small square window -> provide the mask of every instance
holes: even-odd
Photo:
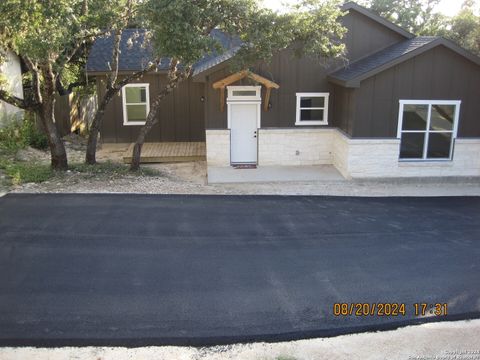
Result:
[[[328,105],[329,93],[297,93],[296,118],[295,125],[328,125]]]
[[[144,125],[149,111],[149,84],[128,84],[122,88],[123,111],[124,121],[124,125]]]

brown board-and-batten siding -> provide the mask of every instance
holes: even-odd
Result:
[[[352,136],[357,137],[397,137],[399,100],[461,100],[458,137],[480,137],[480,67],[442,45],[432,49],[361,82],[360,87],[354,90],[356,102],[352,103],[354,117],[353,121],[354,125]]]
[[[296,92],[330,92],[329,107],[329,124],[340,128],[348,133],[352,133],[352,114],[349,114],[350,118],[345,121],[344,101],[353,102],[353,91],[340,91],[340,100],[336,100],[337,94],[336,87],[327,81],[327,74],[333,70],[344,65],[344,61],[326,62],[308,57],[298,58],[293,55],[291,51],[283,51],[276,55],[267,63],[261,63],[251,70],[281,85],[279,89],[271,92],[270,102],[272,106],[268,111],[261,110],[261,122],[262,128],[282,128],[295,127],[296,105]],[[406,38],[395,31],[381,25],[364,15],[354,11],[351,11],[341,19],[348,32],[344,40],[347,50],[348,61],[354,61]],[[228,67],[223,67],[208,75],[206,82],[206,105],[205,109],[206,129],[227,129],[227,111],[220,112],[219,91],[212,88],[213,83],[226,77],[231,73]],[[264,89],[262,89],[262,102],[264,98]],[[242,85],[241,81],[234,85]]]
[[[343,40],[347,48],[347,57],[350,62],[352,62],[406,39],[405,37],[398,33],[384,26],[362,14],[351,10],[347,15],[342,18],[341,22],[348,30]]]
[[[334,95],[332,86],[327,80],[327,68],[317,60],[307,57],[297,58],[289,51],[283,51],[273,57],[269,63],[257,65],[252,71],[279,84],[280,88],[271,91],[270,102],[271,106],[268,111],[261,109],[261,128],[282,128],[295,127],[296,109],[296,92],[330,92],[330,103],[332,103]],[[220,99],[219,90],[212,89],[212,84],[228,76],[230,72],[228,68],[223,68],[209,75],[206,82],[207,101],[206,106],[206,128],[211,129],[227,129],[227,110],[220,112]],[[246,79],[233,85],[248,85],[250,80]],[[265,98],[265,88],[262,86],[262,104]]]
[[[162,100],[159,113],[159,122],[152,128],[147,137],[146,142],[174,142],[205,141],[204,103],[202,99],[204,95],[204,84],[189,80],[179,85],[172,93]],[[141,125],[123,125],[123,112],[122,95],[120,91],[112,100],[106,109],[105,116],[101,130],[101,138],[103,142],[114,142],[120,143],[136,141]],[[150,103],[154,100],[155,95],[163,89],[167,81],[165,74],[148,74],[135,83],[149,83]],[[102,98],[105,91],[105,76],[97,76],[97,87],[98,99]]]

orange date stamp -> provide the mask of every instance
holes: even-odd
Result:
[[[394,317],[399,316],[407,316],[407,309],[412,310],[412,314],[416,316],[446,316],[448,313],[448,303],[414,303],[409,307],[404,303],[333,303],[333,316],[364,316],[362,317],[370,316],[390,316]]]

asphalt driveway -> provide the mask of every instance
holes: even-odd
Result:
[[[427,198],[365,198],[331,197],[106,195],[10,195],[0,198],[0,345],[117,345],[130,346],[176,344],[203,345],[257,340],[276,341],[388,328],[419,322],[480,317],[480,198],[471,197]],[[333,316],[334,303],[405,303],[406,316]],[[448,316],[414,315],[414,303],[448,303]]]

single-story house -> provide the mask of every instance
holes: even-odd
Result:
[[[228,64],[239,44],[219,32],[211,33],[220,39],[226,51],[220,55],[207,57],[195,65],[193,78],[185,82],[166,99],[159,114],[159,123],[151,130],[147,142],[206,142],[206,157],[209,166],[228,166],[240,164],[269,165],[310,165],[333,164],[345,178],[428,176],[480,176],[480,59],[457,45],[440,37],[418,37],[352,2],[343,6],[348,13],[341,20],[348,31],[345,39],[348,63],[334,63],[327,66],[307,57],[295,59],[289,51],[279,52],[269,64],[261,63],[248,71],[232,74]],[[168,59],[154,72],[135,83],[127,85],[108,107],[101,133],[102,142],[134,142],[149,108],[149,103],[165,82]],[[105,92],[105,81],[112,48],[111,37],[95,42],[87,64],[88,77],[96,79],[99,97]],[[140,69],[149,56],[147,48],[127,45],[130,30],[125,32],[121,45],[120,74],[124,75]]]
[[[6,82],[5,87],[10,93],[20,98],[23,98],[22,73],[22,67],[20,58],[11,51],[7,51],[3,54],[4,58],[4,62],[0,64],[0,73]],[[8,124],[12,120],[23,118],[23,110],[0,100],[0,126]]]

